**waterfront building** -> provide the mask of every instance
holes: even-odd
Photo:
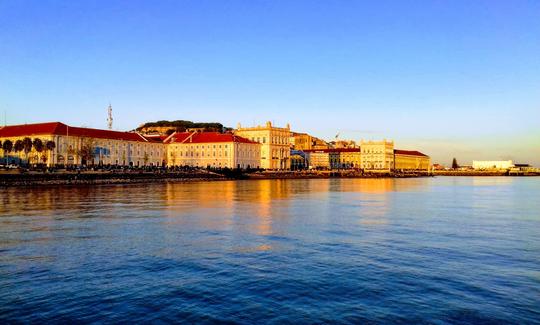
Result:
[[[390,171],[394,169],[394,141],[387,141],[386,139],[381,141],[366,141],[362,140],[360,145],[361,151],[361,166],[364,170],[383,171]]]
[[[175,132],[165,139],[164,142],[167,146],[167,160],[169,166],[182,166],[222,168],[238,168],[243,169],[256,168],[260,168],[261,143],[230,133],[206,132]]]
[[[303,152],[305,152],[308,166],[309,169],[323,169],[325,170],[330,169],[330,156],[328,151],[326,150],[307,150]]]
[[[38,138],[44,147],[39,149],[31,145],[31,150],[27,152],[23,150],[19,151],[13,150],[9,151],[3,150],[3,157],[9,162],[19,162],[23,161],[32,164],[44,163],[48,166],[63,165],[108,165],[131,166],[162,166],[165,162],[165,147],[161,141],[153,141],[135,132],[122,132],[70,126],[59,122],[52,122],[48,123],[42,123],[7,126],[0,128],[0,140],[3,144],[8,140],[13,144],[28,138],[33,142]],[[54,146],[47,146],[47,142],[54,143]]]
[[[351,169],[360,168],[361,164],[361,155],[360,148],[329,148],[331,149],[309,150],[304,151],[306,154],[306,158],[310,169]]]
[[[290,169],[290,141],[291,133],[289,124],[284,128],[273,126],[269,120],[264,126],[248,127],[243,127],[239,124],[234,134],[261,144],[260,149],[260,168],[275,170],[286,169]]]
[[[473,161],[472,168],[476,170],[486,170],[493,169],[502,170],[506,170],[511,168],[515,166],[512,160],[507,160],[505,161]]]
[[[290,156],[291,160],[291,170],[303,170],[308,168],[307,159],[306,157],[307,155],[304,151],[300,150],[291,150]]]
[[[330,146],[324,141],[318,138],[312,136],[306,133],[291,132],[290,142],[291,146],[291,149],[296,150],[305,150],[322,149],[326,149]]]
[[[431,163],[430,157],[418,151],[414,151],[394,149],[394,170],[402,170],[400,171],[409,170],[420,170],[427,171],[430,169]]]
[[[340,148],[360,148],[354,140],[337,140],[335,141],[330,142],[331,147],[339,149]]]

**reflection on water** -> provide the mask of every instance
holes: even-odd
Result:
[[[539,319],[540,291],[540,202],[532,199],[540,195],[540,181],[535,178],[487,177],[483,178],[450,177],[413,179],[342,179],[242,181],[2,189],[0,197],[0,319],[24,322],[67,321],[117,321],[128,319],[143,321],[187,321],[280,322],[287,318],[309,322],[419,322],[429,320],[448,322],[506,322],[527,323]]]

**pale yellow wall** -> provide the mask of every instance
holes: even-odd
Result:
[[[265,126],[261,126],[246,128],[239,127],[235,132],[236,135],[261,143],[261,162],[260,164],[262,168],[269,169],[290,169],[290,139],[291,133],[289,127],[283,128],[273,127],[269,121]]]
[[[294,150],[311,150],[312,148],[312,142],[313,140],[311,136],[307,134],[297,134],[295,135],[290,137],[291,143]]]
[[[260,167],[260,144],[233,142],[221,142],[217,143],[172,143],[167,145],[167,164],[170,166],[182,166],[205,167],[209,166],[219,168],[237,168],[240,164],[240,168],[256,168]]]
[[[360,151],[356,152],[339,152],[330,154],[330,160],[332,168],[360,168],[361,164],[361,155]]]
[[[113,139],[87,138],[72,136],[50,135],[41,135],[37,136],[27,136],[33,140],[37,138],[41,139],[44,143],[49,140],[55,142],[56,148],[52,151],[43,151],[40,155],[34,149],[27,155],[31,163],[36,163],[36,154],[40,160],[43,155],[47,155],[47,165],[50,166],[61,163],[66,165],[70,164],[77,165],[81,164],[81,158],[78,153],[83,143],[89,142],[95,147],[99,147],[108,149],[109,154],[104,154],[100,156],[96,155],[93,160],[88,161],[87,164],[101,164],[121,165],[128,166],[131,162],[134,166],[155,165],[160,165],[165,158],[165,145],[162,143],[157,143],[119,140]],[[26,155],[22,152],[17,153],[11,152],[9,156],[16,156],[26,161]],[[24,139],[26,136],[21,137],[15,137],[1,138],[2,142],[8,139],[15,143],[15,141]]]
[[[53,153],[46,150],[45,145],[47,141],[54,141],[54,137],[50,135],[27,135],[29,136],[13,137],[6,137],[0,138],[2,145],[5,140],[10,140],[14,145],[17,140],[22,140],[27,137],[34,141],[34,139],[38,138],[42,140],[44,147],[43,151],[39,154],[32,146],[32,150],[26,155],[24,151],[19,152],[15,152],[12,150],[9,154],[4,152],[0,145],[0,151],[2,155],[0,157],[0,161],[2,164],[5,163],[5,155],[9,155],[9,157],[16,157],[25,161],[28,160],[32,163],[43,163],[42,157],[45,156],[48,164],[50,164],[51,157]]]
[[[394,168],[394,145],[393,141],[384,141],[361,141],[361,168],[369,170],[390,170]]]
[[[324,168],[322,169],[330,168],[330,158],[329,153],[325,152],[310,152],[306,154],[306,156],[308,160],[308,164],[310,168]]]
[[[396,154],[395,157],[395,170],[430,170],[430,157],[412,155]]]

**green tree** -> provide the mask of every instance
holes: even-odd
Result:
[[[81,164],[87,164],[90,160],[94,158],[95,154],[95,146],[93,140],[89,138],[83,138],[81,141],[81,145],[79,150],[77,150],[77,154],[81,159]]]
[[[24,148],[23,143],[21,140],[17,140],[14,144],[13,149],[13,151],[17,153],[23,151]]]
[[[459,167],[458,163],[457,162],[456,158],[453,158],[452,165],[452,169],[458,169]]]
[[[42,140],[38,138],[35,138],[33,141],[33,146],[37,153],[35,156],[35,162],[38,163],[39,163],[39,158],[44,149],[44,145]],[[40,157],[43,159],[44,155],[43,157]]]
[[[50,140],[46,142],[45,146],[47,150],[52,151],[56,148],[56,145],[54,141],[50,141]]]
[[[56,147],[55,141],[49,140],[45,142],[45,150],[48,151],[53,152]],[[45,155],[44,154],[45,159],[44,163],[46,163],[47,156]],[[53,163],[54,161],[54,156],[53,157]],[[52,154],[54,155],[54,153]]]
[[[8,155],[13,149],[13,144],[11,140],[6,140],[2,142],[2,147],[4,154],[5,159],[6,157],[6,166],[8,163]]]
[[[34,149],[39,153],[41,153],[43,151],[44,147],[43,141],[41,139],[37,138],[35,140],[34,138],[33,145]]]
[[[28,155],[32,148],[33,144],[31,139],[29,137],[25,137],[22,141],[24,154],[28,164],[29,161]]]

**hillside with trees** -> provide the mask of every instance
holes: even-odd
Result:
[[[177,120],[173,121],[161,120],[162,121],[150,122],[145,123],[137,128],[137,131],[145,133],[156,133],[165,134],[169,135],[175,131],[180,132],[184,132],[191,129],[196,129],[204,131],[222,132],[231,128],[225,128],[221,123],[213,122],[195,122],[183,120]]]

